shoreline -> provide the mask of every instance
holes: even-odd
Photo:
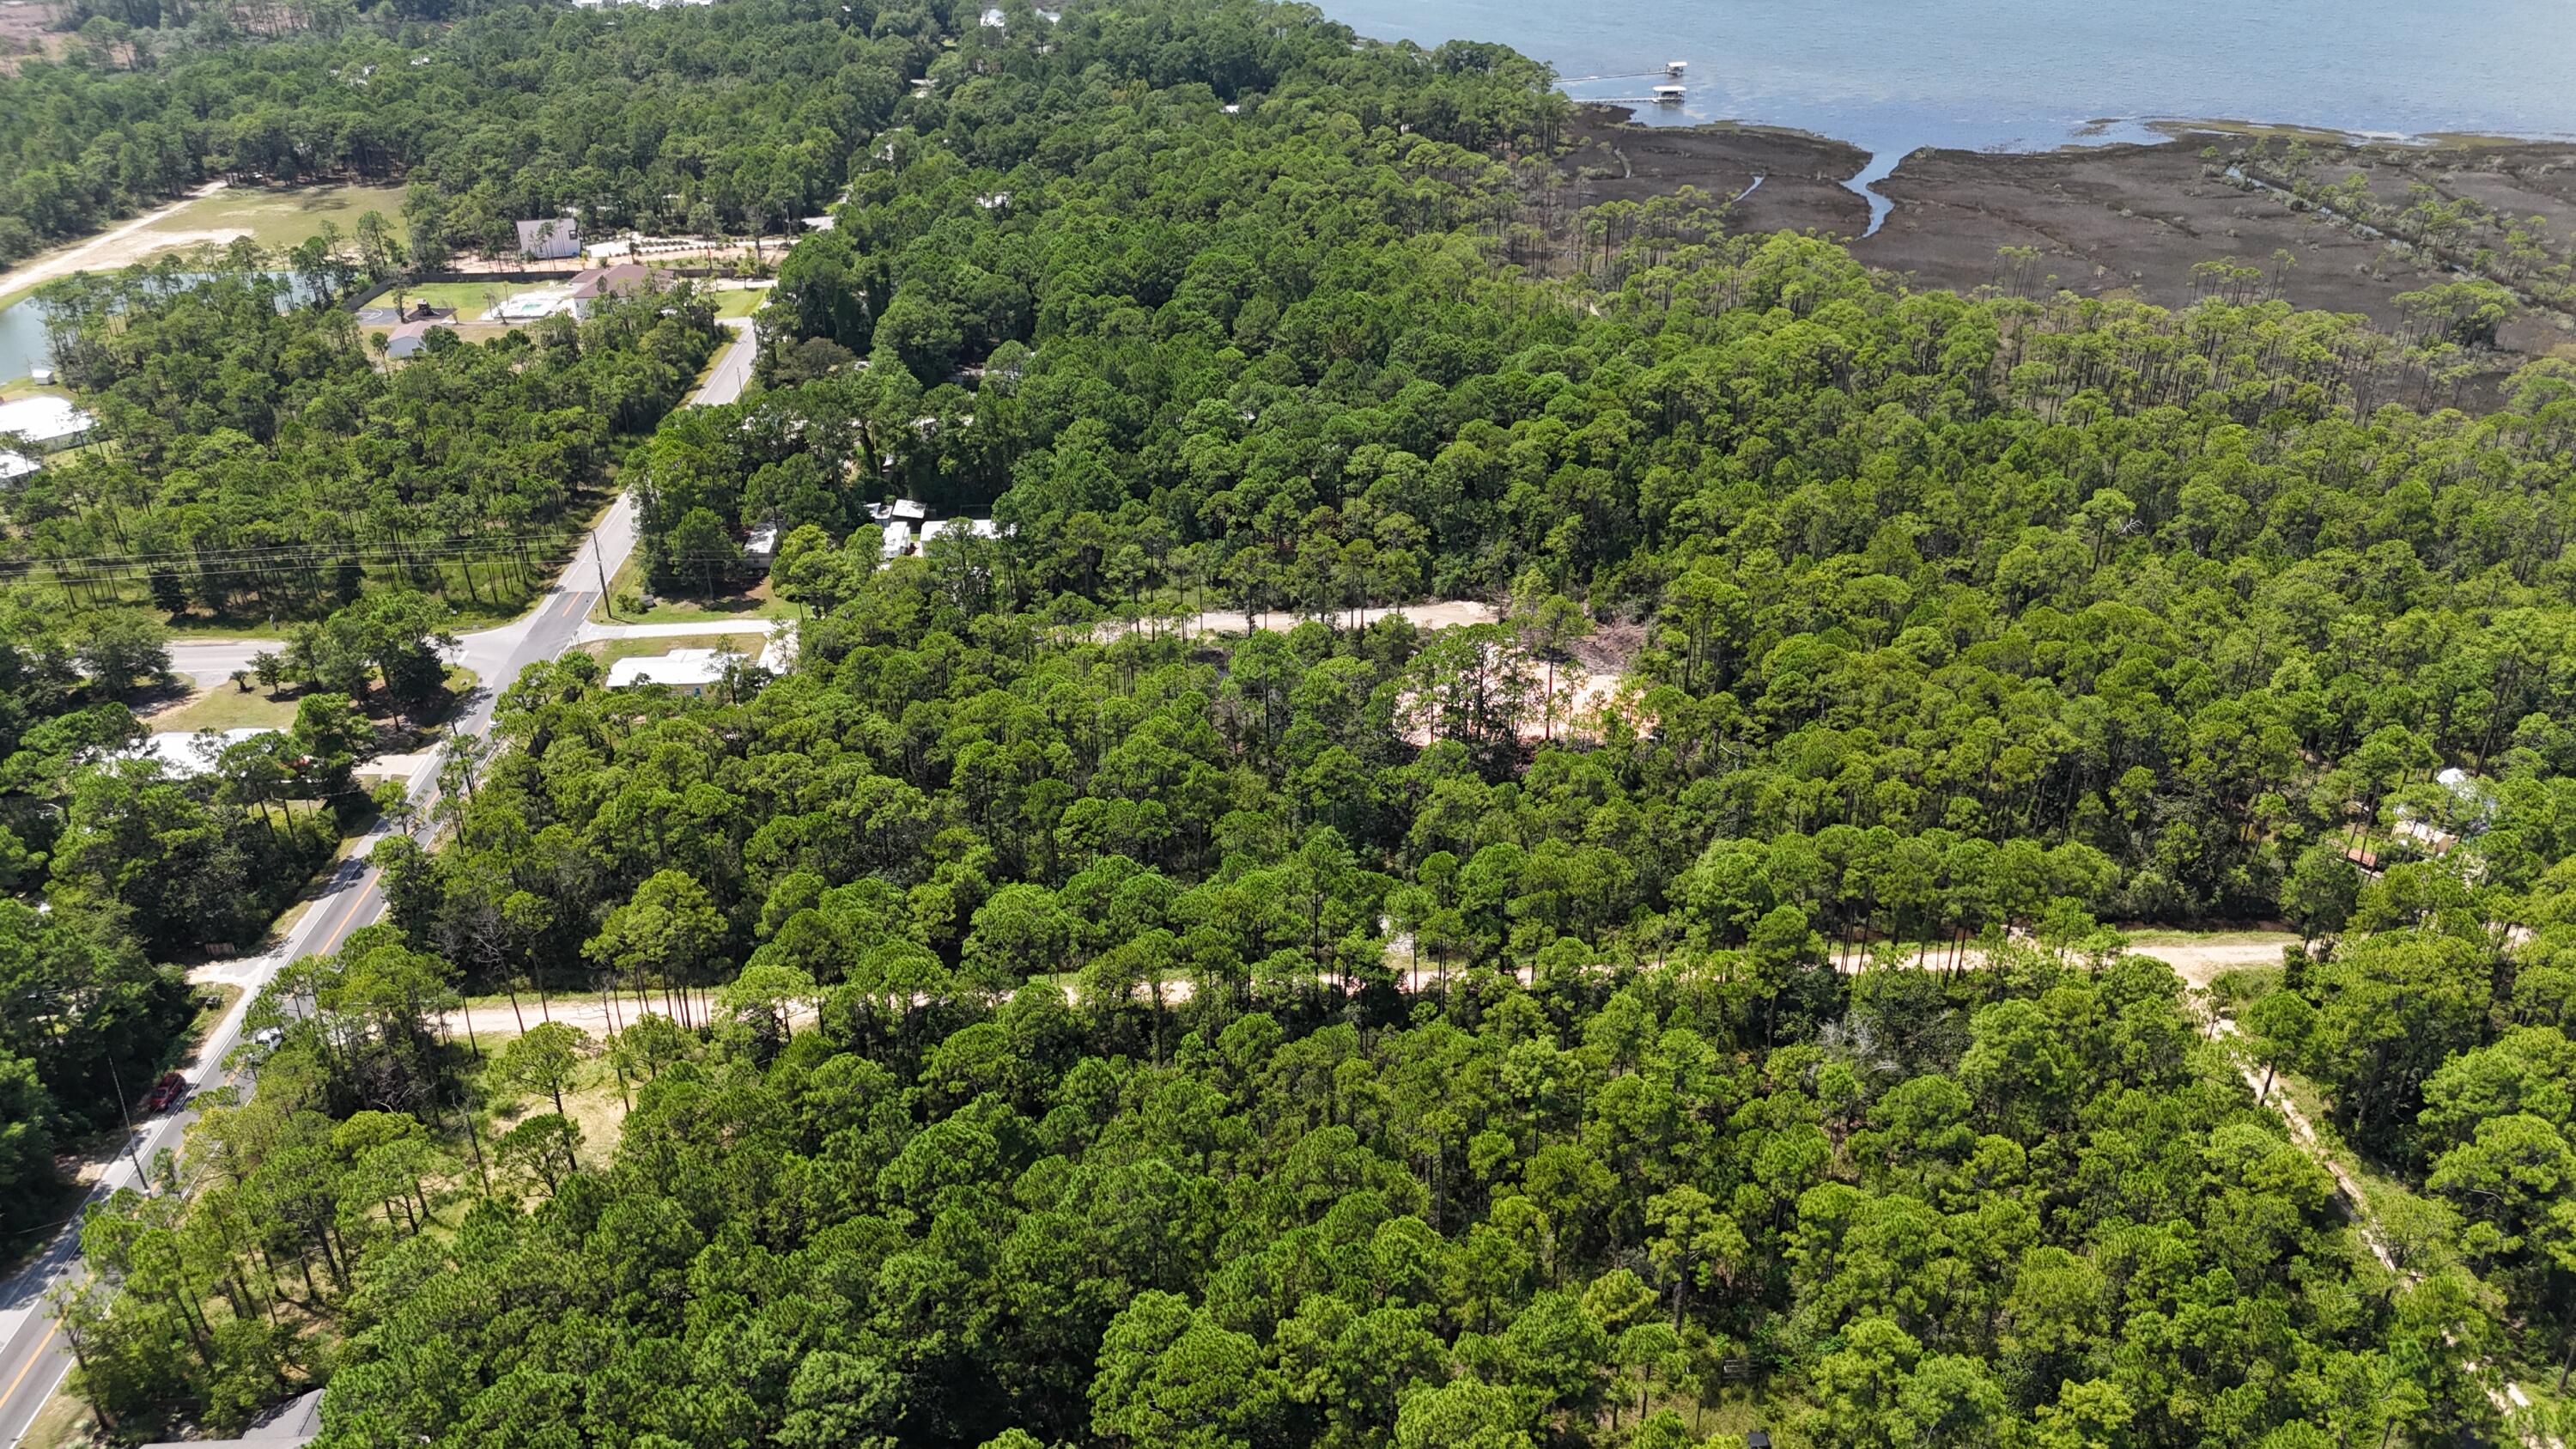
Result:
[[[2358,131],[2294,122],[2258,121],[2238,118],[2096,117],[2084,121],[2065,139],[2038,148],[2006,142],[1972,148],[1925,142],[1895,149],[1802,127],[1735,117],[1686,124],[1638,119],[1652,109],[1624,101],[1596,101],[1570,96],[1578,111],[1611,118],[1619,127],[1646,132],[1723,131],[1732,134],[1756,134],[1857,152],[1862,163],[1840,183],[1860,198],[1868,210],[1862,229],[1849,239],[1859,241],[1877,235],[1894,209],[1894,200],[1877,188],[1896,177],[1908,161],[1927,152],[1994,157],[2051,156],[2074,152],[2114,152],[2124,148],[2152,149],[2177,142],[2216,137],[2244,141],[2290,142],[2348,150],[2389,147],[2426,154],[2447,150],[2511,149],[2538,146],[2576,146],[2576,135],[2519,135],[2472,131],[2428,132]],[[2149,132],[2157,139],[2142,139],[2132,132]]]
[[[2394,334],[2417,325],[2399,296],[2483,275],[2521,298],[2477,370],[2497,376],[2532,358],[2576,356],[2576,139],[2469,136],[2362,137],[2316,128],[2225,121],[2158,121],[2155,138],[2079,138],[2042,150],[1970,150],[1920,145],[1892,159],[1859,143],[1788,127],[1729,120],[1686,126],[1634,122],[1632,107],[1578,106],[1562,165],[1588,203],[1646,199],[1690,187],[1732,203],[1730,231],[1809,232],[1842,238],[1859,260],[1923,287],[1965,291],[1989,287],[2186,307],[2215,288],[2244,300],[2282,299],[2302,309],[2361,315]],[[2439,206],[2444,233],[2402,241],[2411,207]],[[2539,250],[2503,263],[2509,232]]]

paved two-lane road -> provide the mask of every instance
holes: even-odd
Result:
[[[462,636],[452,660],[476,672],[483,684],[456,728],[480,734],[489,728],[496,697],[530,663],[555,657],[579,642],[584,621],[631,552],[637,535],[633,502],[621,495],[585,540],[556,583],[527,614],[512,623]],[[77,1220],[61,1229],[39,1257],[0,1289],[0,1445],[17,1446],[74,1362],[45,1303],[47,1293],[80,1272]],[[223,1064],[241,1038],[248,1007],[281,966],[305,954],[327,954],[352,932],[379,919],[384,905],[377,873],[365,857],[387,832],[382,826],[354,843],[283,941],[244,975],[244,995],[211,1032],[188,1075],[193,1091],[219,1085],[247,1085],[247,1075],[227,1075]],[[133,1156],[149,1163],[162,1149],[177,1152],[193,1112],[184,1110],[144,1121],[101,1176],[86,1203],[138,1184]],[[226,680],[269,642],[212,641],[172,646],[173,669],[208,686]],[[710,406],[736,400],[749,378],[758,345],[752,328],[729,323],[736,335],[691,403]],[[437,768],[425,761],[410,780],[410,794],[424,816],[438,798]]]
[[[756,332],[748,318],[725,319],[722,324],[736,333],[691,401],[696,405],[715,406],[737,401],[750,379],[757,352]]]

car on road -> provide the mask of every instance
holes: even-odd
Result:
[[[175,1107],[186,1099],[190,1087],[183,1074],[174,1070],[163,1075],[143,1102],[146,1114],[156,1113]]]

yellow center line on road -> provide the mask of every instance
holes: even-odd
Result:
[[[328,955],[333,951],[341,938],[347,931],[349,913],[344,911],[342,921],[322,947],[320,954]]]
[[[6,1390],[0,1390],[0,1403],[5,1403],[14,1397],[28,1375],[38,1363],[50,1357],[54,1340],[60,1333],[59,1326],[49,1329],[33,1355],[12,1380]]]

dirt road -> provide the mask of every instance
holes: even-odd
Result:
[[[228,183],[218,179],[190,191],[184,199],[153,211],[79,243],[39,255],[11,270],[0,272],[0,294],[14,293],[79,272],[112,269],[130,265],[156,253],[202,242],[224,242],[248,233],[246,229],[202,232],[157,232],[146,236],[141,234],[192,202],[225,188]]]

